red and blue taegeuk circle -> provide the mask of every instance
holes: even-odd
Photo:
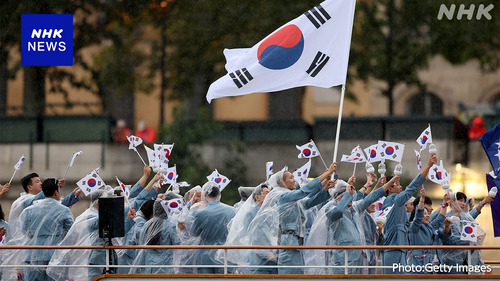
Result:
[[[473,232],[473,228],[469,226],[468,226],[464,228],[464,231],[468,234],[472,234]]]
[[[304,37],[300,29],[295,25],[291,24],[283,27],[261,43],[258,48],[257,53],[257,57],[260,64],[268,69],[277,70],[285,69],[291,66],[297,62],[301,56],[304,48]]]
[[[390,146],[385,149],[385,153],[388,155],[392,155],[394,152],[394,148],[391,146]]]
[[[89,187],[93,187],[96,186],[96,180],[93,178],[92,178],[88,180],[88,185]]]

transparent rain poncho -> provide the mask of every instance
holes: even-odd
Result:
[[[235,216],[229,223],[228,228],[229,229],[225,245],[230,245],[234,246],[239,245],[249,245],[250,239],[248,232],[250,224],[255,217],[260,208],[255,200],[255,196],[262,193],[262,184],[256,187],[246,187],[246,191],[252,190],[252,192],[240,207]],[[233,265],[246,266],[250,264],[249,254],[250,250],[228,250],[227,255],[228,263]],[[224,256],[224,250],[217,250],[216,259],[221,262],[223,262]],[[238,268],[236,272],[239,273],[250,273],[251,269]]]
[[[451,230],[449,235],[442,235],[444,245],[457,245],[470,246],[477,245],[482,246],[486,235],[485,231],[477,222],[469,212],[469,203],[470,197],[467,197],[463,210],[456,202],[456,193],[453,197],[454,201],[451,205],[451,211],[452,215],[450,218],[451,222],[450,226]],[[462,265],[462,264],[467,265],[468,255],[467,250],[442,250],[441,258],[444,264],[453,265],[457,264]],[[469,241],[460,239],[461,235],[461,231],[466,221],[476,223],[477,233],[477,241],[476,243]],[[474,250],[471,254],[471,258],[470,265],[484,265],[481,252],[480,250]]]
[[[75,222],[65,237],[59,245],[64,246],[79,246],[102,245],[102,240],[99,236],[98,229],[98,211],[95,209],[98,203],[98,199],[104,195],[104,190],[96,190],[90,194],[91,200],[90,207],[76,218]],[[89,257],[92,251],[91,249],[80,250],[74,249],[64,249],[55,251],[49,264],[62,266],[67,265],[80,265],[80,267],[73,267],[69,268],[61,267],[51,267],[47,269],[47,274],[52,278],[56,280],[64,280],[85,281],[90,280],[89,275],[89,269],[85,266],[89,264]]]
[[[233,206],[235,209],[237,213],[241,207],[247,200],[252,194],[255,188],[256,187],[246,187],[240,186],[238,189],[238,190],[240,197],[240,201],[236,203]]]
[[[54,246],[59,244],[63,239],[73,223],[73,218],[70,209],[60,204],[60,202],[52,198],[47,198],[38,201],[33,205],[25,209],[21,214],[18,221],[18,226],[15,233],[13,233],[7,245],[46,246]],[[54,251],[55,250],[5,250],[3,264],[7,264],[11,265],[16,264],[48,264]],[[5,268],[2,277],[5,280],[17,280],[21,272],[19,268]],[[25,280],[32,278],[33,274],[37,274],[37,272],[45,272],[47,268],[42,267],[33,269],[24,268],[22,269]]]
[[[202,202],[205,198],[210,201],[207,203],[205,208],[191,212],[186,221],[186,227],[191,236],[189,244],[193,245],[223,245],[226,241],[228,231],[227,226],[230,220],[234,217],[235,213],[234,208],[218,201],[220,197],[218,185],[212,182],[207,182],[202,188]],[[221,265],[215,258],[216,249],[205,249],[192,252],[184,252],[195,256],[189,256],[185,257],[185,261],[196,261],[196,265]],[[222,269],[207,267],[201,267],[197,269],[197,273],[221,273]]]
[[[328,199],[320,197],[328,194],[321,190],[321,183],[317,178],[298,190],[290,190],[284,187],[284,176],[285,172],[281,171],[270,177],[268,182],[272,190],[266,197],[260,209],[248,228],[249,245],[288,245],[293,246],[298,245],[302,245],[305,234],[305,230],[306,210]],[[266,266],[279,265],[290,266],[300,266],[304,264],[302,253],[300,250],[254,250],[250,255],[250,265],[255,266],[263,265]],[[302,273],[303,269],[293,268],[278,269],[278,273],[283,274],[297,274]],[[259,267],[252,272],[257,273],[275,273],[268,268]]]
[[[162,199],[157,199],[154,204],[153,209],[153,213],[154,217],[145,223],[140,236],[139,243],[142,245],[180,245],[180,240],[177,234],[176,225],[168,220],[168,215],[161,203]],[[132,265],[173,265],[174,255],[174,251],[170,249],[140,249]],[[148,274],[167,274],[174,273],[174,268],[161,267],[157,268],[141,268],[133,267],[130,271],[131,274],[145,273]]]
[[[353,202],[354,196],[345,191],[347,184],[343,181],[339,181],[334,188],[329,191],[332,196],[332,200],[323,207],[319,212],[313,224],[306,244],[311,246],[314,245],[343,245],[348,246],[357,245],[366,246],[365,231],[363,227],[363,218],[367,207],[385,194],[384,189],[377,189],[363,199]],[[343,266],[345,263],[345,250],[339,250],[324,251],[320,250],[311,250],[305,256],[305,264],[308,266],[321,266],[328,265]],[[348,250],[348,266],[362,266],[364,261],[362,250]],[[306,272],[310,274],[343,274],[345,270],[342,268],[326,269],[322,268],[309,268]],[[361,268],[349,268],[349,274],[362,274]],[[352,202],[352,206],[348,207],[349,202]]]

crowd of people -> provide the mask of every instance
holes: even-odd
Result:
[[[352,176],[346,181],[334,178],[338,166],[334,162],[316,179],[297,182],[291,172],[283,170],[274,174],[266,181],[255,187],[239,189],[242,200],[231,207],[220,201],[221,194],[219,184],[210,181],[190,189],[182,197],[177,190],[159,194],[161,175],[156,173],[148,183],[152,168],[144,166],[142,176],[130,190],[129,196],[124,198],[124,237],[112,239],[112,245],[225,245],[276,246],[329,245],[352,246],[383,245],[472,245],[481,243],[485,233],[478,232],[479,240],[475,243],[461,239],[461,222],[466,221],[474,222],[483,207],[495,199],[489,195],[474,206],[470,197],[460,192],[444,194],[440,207],[434,210],[423,186],[430,168],[437,162],[436,154],[431,154],[427,164],[404,190],[400,184],[400,176],[378,177],[374,174],[367,174],[365,183],[359,188],[356,177]],[[217,274],[224,273],[223,265],[226,258],[230,273],[239,274],[344,274],[346,261],[348,266],[347,274],[372,274],[417,273],[411,265],[484,265],[480,251],[475,250],[470,257],[465,250],[400,249],[390,250],[349,250],[346,257],[344,250],[278,249],[240,249],[224,251],[216,248],[204,249],[148,249],[113,249],[113,270],[117,273],[164,273],[169,274],[182,273]],[[99,235],[99,199],[105,197],[124,196],[122,188],[107,186],[90,193],[90,205],[86,211],[74,219],[69,207],[79,202],[81,192],[78,188],[62,199],[61,190],[66,180],[49,178],[42,181],[37,173],[32,173],[22,178],[21,182],[25,192],[13,203],[7,224],[1,211],[0,232],[5,245],[95,246],[104,244]],[[3,249],[0,255],[2,265],[28,265],[40,267],[3,267],[1,280],[89,280],[103,273],[106,262],[105,249],[51,249],[11,250]],[[169,210],[164,203],[176,199],[185,207],[182,211]],[[449,273],[468,273],[455,266]],[[11,185],[7,184],[1,188],[0,195],[8,191]],[[377,211],[376,203],[384,207],[382,212]],[[377,265],[387,266],[382,270],[376,269]],[[67,265],[85,265],[76,267],[64,267]],[[417,199],[412,196],[419,192]]]

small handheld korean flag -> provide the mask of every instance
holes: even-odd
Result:
[[[15,171],[16,170],[20,170],[21,166],[23,163],[25,159],[25,157],[23,154],[18,161],[14,166]]]
[[[442,160],[441,159],[439,165],[434,164],[430,169],[428,175],[428,179],[435,183],[442,185],[444,180],[448,179],[451,177],[447,171],[444,168]]]
[[[71,167],[72,167],[77,156],[81,155],[83,153],[82,151],[78,151],[73,153],[69,163],[63,177],[65,180],[68,171],[70,166]]]
[[[366,162],[366,159],[362,149],[361,149],[359,145],[352,150],[350,155],[343,155],[341,161],[343,162],[358,163],[362,163]]]
[[[365,154],[366,152],[368,162],[372,163],[374,162],[381,161],[382,159],[378,153],[377,144],[374,144],[364,149]]]
[[[128,135],[127,139],[129,142],[129,149],[136,151],[137,151],[137,146],[139,146],[143,142],[141,138],[133,135],[129,136]]]
[[[420,148],[420,152],[426,148],[428,143],[429,144],[432,143],[432,138],[431,129],[430,124],[420,135],[417,139],[416,142],[419,144]]]
[[[167,169],[170,158],[174,145],[175,144],[161,144],[163,145],[154,144],[154,148],[158,156],[160,163],[159,162],[159,167],[163,169]]]
[[[128,186],[127,186],[120,181],[117,176],[115,176],[116,180],[117,180],[118,184],[121,188],[124,193],[125,197],[128,199],[130,194],[130,190],[129,190]]]
[[[83,193],[87,196],[95,190],[105,185],[104,182],[98,174],[97,169],[96,169],[77,182],[77,186],[81,189]]]
[[[159,165],[160,160],[156,151],[144,145],[148,158],[149,166],[153,168],[154,167],[158,167]]]
[[[301,167],[297,169],[297,170],[293,172],[294,179],[299,183],[303,182],[301,181],[307,178],[309,174],[311,166],[311,159],[309,159],[309,161]]]
[[[19,170],[21,166],[25,159],[25,158],[24,154],[23,154],[18,161],[14,166],[14,170],[15,169],[12,176],[9,181],[9,183],[10,185],[17,171],[18,170]]]
[[[378,141],[377,148],[378,148],[378,152],[381,158],[384,159],[391,160],[395,161],[399,163],[401,162],[404,151],[404,149],[405,145],[400,143],[383,141]]]
[[[186,208],[182,198],[174,198],[176,199],[167,200],[169,201],[165,200],[161,201],[162,206],[169,216],[174,213],[183,213],[185,208]]]
[[[315,157],[320,155],[319,151],[313,141],[311,141],[301,146],[296,145],[296,147],[300,152],[298,156],[298,158],[310,158]]]
[[[80,151],[73,153],[72,157],[70,161],[69,166],[72,167],[77,156],[78,156],[82,155],[83,151]]]
[[[420,172],[422,168],[421,154],[420,156],[420,154],[417,150],[414,150],[415,154],[416,154],[416,158],[417,168]]]
[[[210,181],[212,181],[218,184],[220,188],[220,192],[222,192],[225,187],[230,183],[230,181],[226,176],[222,175],[215,169],[213,173],[206,178]]]
[[[271,162],[266,162],[266,180],[270,179],[269,178],[273,173],[273,161],[269,161]]]
[[[478,238],[477,229],[477,224],[476,222],[466,221],[460,221],[461,223],[461,233],[460,240],[469,241],[474,242],[472,243],[477,243],[477,236]]]
[[[176,171],[176,167],[175,165],[172,167],[168,168],[166,172],[164,173],[164,177],[163,184],[174,184],[177,182],[177,178],[178,176]]]

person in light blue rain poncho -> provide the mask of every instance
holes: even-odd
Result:
[[[409,245],[408,220],[407,210],[405,206],[408,200],[422,185],[425,181],[430,168],[437,162],[436,154],[434,152],[430,157],[426,166],[422,170],[420,174],[416,176],[406,189],[394,197],[394,202],[387,216],[384,228],[385,238],[384,245],[400,245],[402,246]],[[407,265],[407,250],[385,250],[382,252],[383,258],[383,265],[391,268],[384,268],[383,273],[386,274],[394,274],[401,273],[392,269],[394,264],[402,265],[403,266]],[[393,185],[399,185],[399,181],[395,181]]]
[[[206,182],[202,188],[202,202],[207,202],[205,208],[192,212],[186,221],[186,227],[193,237],[199,237],[199,245],[221,245],[225,244],[228,232],[227,227],[231,219],[235,216],[235,212],[234,208],[220,202],[220,190],[218,185],[213,182]],[[199,250],[195,259],[198,266],[203,265],[197,269],[197,273],[216,273],[220,274],[224,272],[222,268],[208,267],[211,265],[223,265],[216,258],[216,249],[204,249]]]
[[[60,189],[57,179],[53,178],[48,178],[42,184],[42,188],[45,198],[39,201],[34,205],[27,208],[21,213],[20,219],[22,232],[24,235],[24,243],[20,243],[21,245],[40,246],[54,246],[59,244],[63,239],[73,224],[73,216],[68,207],[64,206],[59,203],[60,195]],[[25,257],[25,262],[30,265],[48,265],[54,250],[27,250]],[[53,280],[47,275],[45,267],[37,268],[23,268],[23,275],[24,280]],[[11,280],[12,274],[3,277]]]
[[[437,234],[440,227],[444,226],[444,222],[446,218],[446,207],[451,198],[449,194],[445,194],[442,205],[436,218],[432,222],[430,219],[431,210],[429,210],[429,206],[432,206],[432,202],[429,198],[425,196],[426,192],[423,188],[420,191],[421,196],[415,200],[417,206],[412,213],[411,221],[409,226],[410,242],[411,245],[433,245],[436,240],[439,239]],[[434,259],[435,251],[428,249],[413,249],[410,253],[409,265],[418,265],[423,266],[427,264],[432,264]],[[417,273],[427,273],[425,272],[414,272]]]
[[[179,245],[180,241],[177,234],[176,225],[168,220],[168,216],[166,210],[165,201],[161,199],[157,199],[154,203],[153,210],[154,215],[152,219],[146,222],[141,232],[139,242],[140,245]],[[164,265],[173,265],[174,255],[174,251],[170,249],[140,249],[133,265],[151,265],[155,266]],[[145,268],[132,268],[129,272],[135,274],[139,273],[152,274],[170,274],[174,273],[174,267],[147,267]]]
[[[356,191],[350,182],[339,181],[334,188],[330,190],[332,200],[324,206],[313,225],[307,245],[344,245],[348,246],[355,245],[357,246],[366,244],[363,222],[365,211],[371,204],[386,194],[387,190],[398,178],[396,177],[381,187],[375,190],[361,200],[353,201]],[[309,254],[305,264],[312,266],[330,265],[341,266],[345,265],[345,250],[322,251],[316,250],[311,254]],[[348,265],[358,267],[348,269],[348,274],[361,274],[364,261],[364,256],[361,250],[350,250],[348,253]],[[333,269],[311,269],[309,273],[344,274],[345,268],[335,268]],[[368,183],[372,184],[375,180],[372,180]],[[373,236],[372,232],[369,236]]]
[[[123,241],[123,245],[132,246],[138,245],[141,233],[145,223],[153,217],[153,207],[155,200],[147,200],[141,207],[134,219],[135,223],[131,229],[126,234]],[[139,250],[133,249],[123,249],[122,255],[118,255],[118,265],[131,265],[136,257]],[[120,267],[118,269],[118,273],[123,274],[130,272],[130,268]]]
[[[231,221],[228,226],[229,230],[225,245],[235,246],[242,245],[250,245],[250,237],[248,234],[250,224],[260,209],[269,191],[266,183],[262,183],[256,187],[251,188],[253,192],[249,195],[248,199],[240,206],[239,210]],[[217,251],[217,260],[224,262],[224,256],[226,253],[227,259],[229,264],[242,266],[235,270],[235,273],[248,274],[256,273],[259,274],[266,274],[276,273],[271,270],[258,271],[259,269],[243,267],[250,264],[255,265],[259,265],[262,263],[252,250],[240,249],[242,250],[230,250],[225,253],[222,249]],[[266,264],[276,266],[275,261],[274,264]]]
[[[494,200],[494,196],[489,195],[480,202],[479,206],[469,211],[470,206],[468,202],[469,198],[465,194],[458,192],[451,198],[455,199],[450,204],[451,208],[450,227],[449,231],[445,231],[440,237],[442,239],[443,245],[461,245],[465,246],[482,245],[485,239],[486,233],[482,227],[478,224],[474,218],[478,216],[483,206],[490,203]],[[471,260],[468,259],[468,254],[466,250],[442,250],[440,256],[442,264],[452,265],[467,266],[469,263],[474,266],[479,266],[484,265],[480,249],[471,251]],[[477,230],[476,242],[461,239],[462,233],[462,229],[468,221],[474,223]],[[467,274],[467,271],[458,271],[454,267],[450,273],[459,274]],[[478,272],[470,272],[473,274]]]
[[[250,225],[248,234],[251,240],[250,245],[272,245],[295,246],[303,245],[305,234],[305,228],[306,210],[327,200],[329,197],[327,190],[333,186],[333,182],[329,180],[332,174],[336,171],[337,163],[332,163],[328,169],[317,178],[308,183],[299,189],[296,189],[295,183],[295,179],[291,173],[287,171],[281,171],[271,176],[269,180],[269,184],[273,189],[267,196],[261,208]],[[255,253],[259,255],[262,261],[277,262],[277,266],[292,266],[289,268],[278,268],[278,274],[303,274],[303,268],[298,268],[304,265],[303,253],[297,249],[286,249],[284,250],[279,250],[277,256],[275,251],[271,250],[256,250]],[[269,230],[264,232],[260,230],[268,228]]]

